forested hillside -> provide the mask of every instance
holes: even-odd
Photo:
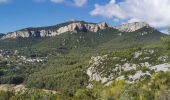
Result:
[[[169,60],[169,56],[167,53],[167,45],[169,42],[169,38],[164,34],[151,27],[143,27],[131,32],[117,30],[119,29],[109,27],[101,29],[96,32],[88,31],[66,32],[56,36],[48,37],[31,37],[25,38],[21,37],[4,39],[0,39],[0,84],[24,85],[24,89],[18,92],[10,91],[4,91],[0,92],[1,99],[21,100],[25,99],[32,100],[39,100],[43,99],[48,100],[116,100],[131,100],[146,99],[148,100],[165,98],[169,98],[169,69],[170,65],[168,64]],[[51,27],[45,27],[45,29],[51,28],[62,27],[70,23],[63,23],[62,26]],[[55,91],[56,93],[44,92],[43,89]],[[36,30],[44,29],[44,27],[36,29]],[[84,24],[88,22],[80,22]]]

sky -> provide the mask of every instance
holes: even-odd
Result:
[[[83,20],[89,22],[96,22],[96,23],[105,21],[111,25],[118,25],[129,22],[145,22],[165,33],[170,25],[170,0],[0,0],[0,33],[4,33],[9,32],[28,27],[38,27],[43,26],[54,25],[67,21],[71,19]]]

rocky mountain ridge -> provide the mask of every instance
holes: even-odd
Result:
[[[10,32],[3,36],[2,37],[1,39],[14,39],[18,37],[26,38],[31,37],[48,37],[60,35],[60,34],[68,32],[76,32],[74,33],[81,32],[88,32],[86,31],[95,32],[99,32],[97,31],[105,29],[109,27],[110,28],[117,29],[122,32],[131,32],[135,31],[144,27],[150,27],[149,25],[143,22],[137,22],[124,24],[120,26],[114,26],[116,27],[107,26],[109,25],[105,22],[99,23],[90,23],[82,21],[68,21],[68,22],[52,26],[45,27],[33,28],[27,28],[19,30],[14,32]]]
[[[148,27],[150,27],[149,24],[148,24],[144,22],[136,22],[132,23],[129,23],[123,24],[119,26],[117,26],[113,27],[119,30],[119,31],[126,32],[132,32],[140,29],[144,27],[150,28]]]
[[[74,21],[70,22],[62,23],[65,25],[57,25],[52,27],[51,25],[51,27],[37,28],[28,28],[20,30],[13,32],[7,33],[4,37],[3,35],[2,39],[15,38],[20,37],[24,38],[33,37],[49,37],[59,35],[66,32],[82,32],[80,31],[85,32],[89,31],[92,32],[96,32],[100,30],[100,29],[104,29],[108,27],[107,23],[104,22],[96,24],[92,23],[88,23],[79,21]]]

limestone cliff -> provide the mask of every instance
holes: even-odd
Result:
[[[78,21],[70,21],[72,22],[68,22],[61,24],[53,26],[38,28],[28,28],[13,32],[7,33],[4,37],[3,35],[2,39],[15,38],[20,37],[24,38],[33,37],[47,37],[59,35],[66,32],[85,32],[89,31],[92,32],[96,32],[102,29],[104,29],[108,27],[107,23],[104,23],[106,22],[96,24],[94,23],[89,23]]]
[[[113,27],[115,28],[119,30],[119,31],[126,32],[131,32],[135,31],[144,27],[150,27],[147,23],[143,22],[133,22],[135,23],[131,23],[123,24],[119,26]]]
[[[74,33],[81,32],[89,32],[87,31],[94,32],[98,32],[100,30],[108,28],[108,27],[111,28],[117,29],[122,32],[131,32],[135,31],[144,27],[150,27],[147,23],[141,22],[137,22],[124,24],[119,26],[111,27],[105,22],[99,23],[90,23],[82,21],[67,21],[69,22],[62,23],[57,25],[45,27],[31,28],[27,28],[13,32],[8,33],[0,38],[3,39],[9,39],[14,38],[12,39],[19,37],[25,38],[32,37],[48,37],[60,35],[60,34],[68,32],[76,32]]]

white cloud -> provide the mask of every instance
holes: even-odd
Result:
[[[77,7],[81,7],[85,5],[87,2],[87,0],[74,0],[74,2]]]
[[[120,20],[116,18],[112,20],[115,22],[119,22]]]
[[[128,22],[132,22],[139,21],[146,22],[152,26],[158,28],[166,28],[170,26],[170,0],[125,0],[122,2],[116,3],[115,0],[110,0],[110,2],[108,4],[104,5],[95,4],[95,9],[89,13],[94,16],[102,16],[110,18],[115,18],[115,17],[121,20],[127,20]]]
[[[101,6],[97,4],[95,4],[95,8],[91,13],[91,15],[96,16],[94,15],[98,15],[111,18],[114,16],[118,18],[123,19],[125,18],[125,14],[124,16],[122,9],[117,5],[113,3],[110,3],[104,6]]]
[[[46,1],[47,0],[33,0],[38,3],[42,3]]]
[[[69,0],[71,1],[65,0],[50,0],[51,2],[58,3],[64,3],[71,5],[73,5],[77,7],[83,7],[87,2],[87,0]],[[70,3],[71,4],[69,4],[69,3]]]
[[[59,3],[63,3],[67,5],[72,5],[78,7],[82,7],[86,4],[88,0],[32,0],[39,3],[40,3],[48,1],[58,4]],[[9,1],[12,1],[10,0],[0,0],[0,3],[5,3]]]
[[[116,3],[116,0],[111,0],[110,3]]]
[[[160,32],[167,34],[169,34],[167,27],[166,29],[160,29]]]
[[[4,3],[10,1],[8,0],[0,0],[0,3]]]
[[[63,0],[51,0],[51,2],[57,3],[61,3],[65,1]]]

